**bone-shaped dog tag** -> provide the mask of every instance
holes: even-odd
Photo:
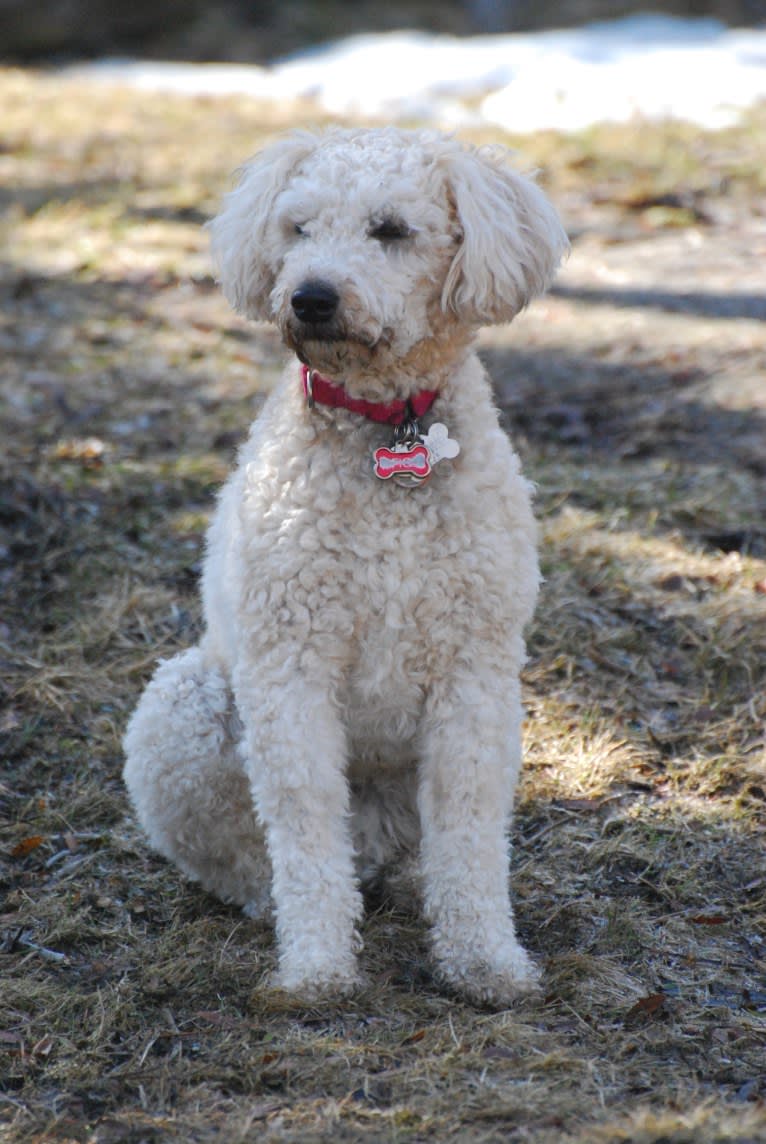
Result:
[[[428,447],[422,444],[395,443],[390,447],[380,447],[374,451],[374,473],[381,480],[393,479],[396,483],[408,486],[418,485],[430,475],[431,465]]]
[[[447,428],[441,423],[434,423],[426,434],[419,433],[416,421],[411,421],[404,427],[397,429],[394,440],[390,447],[380,447],[374,451],[374,472],[379,479],[392,481],[406,487],[414,487],[424,482],[430,475],[435,464],[444,459],[453,459],[461,452],[458,442],[450,437]],[[417,443],[418,437],[422,443]]]

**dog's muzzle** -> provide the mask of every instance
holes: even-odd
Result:
[[[330,321],[335,315],[340,301],[340,297],[336,290],[327,283],[317,280],[312,280],[302,283],[293,293],[290,300],[292,309],[296,317],[302,322],[309,325],[321,325]]]

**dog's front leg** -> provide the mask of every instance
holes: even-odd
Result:
[[[465,674],[431,696],[423,740],[419,786],[422,845],[421,859],[426,913],[431,922],[434,951],[440,974],[456,989],[475,1002],[503,1005],[534,989],[540,974],[516,938],[509,892],[509,851],[508,834],[514,789],[519,768],[521,711],[517,681]]]
[[[286,989],[310,995],[322,991],[345,992],[358,983],[356,952],[360,942],[356,927],[362,913],[362,898],[355,881],[352,844],[349,826],[349,789],[346,777],[346,746],[344,729],[324,687],[306,682],[297,671],[277,686],[265,687],[261,672],[240,670],[234,687],[245,730],[246,765],[250,776],[255,804],[265,832],[273,873],[272,893],[275,907],[279,962],[276,984]]]

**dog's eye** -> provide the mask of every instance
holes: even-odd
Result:
[[[294,234],[297,236],[305,236],[306,232],[304,228],[301,224],[295,223],[293,227]]]
[[[372,225],[369,232],[369,236],[381,242],[392,242],[405,239],[411,236],[411,232],[408,226],[402,221],[394,219],[384,219]]]

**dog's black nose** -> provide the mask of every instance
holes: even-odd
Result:
[[[338,306],[339,296],[333,287],[320,281],[307,281],[298,287],[291,296],[291,304],[294,312],[301,321],[308,323],[320,323],[325,322],[332,318]]]

